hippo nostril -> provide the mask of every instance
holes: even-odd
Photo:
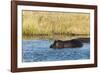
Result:
[[[52,46],[51,44],[50,48],[54,47]]]

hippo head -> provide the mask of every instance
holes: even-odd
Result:
[[[53,41],[55,42],[49,47],[52,48],[63,48],[63,44],[62,41],[58,40]]]
[[[56,42],[58,41],[54,41],[54,43],[49,47],[52,48],[56,48]]]

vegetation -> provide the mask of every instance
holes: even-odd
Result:
[[[36,11],[23,11],[23,36],[24,39],[31,39],[29,38],[34,39],[69,39],[75,37],[89,37],[90,29],[89,23],[90,24],[89,18],[89,14],[83,13],[72,13],[56,12]]]

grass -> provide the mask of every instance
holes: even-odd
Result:
[[[25,11],[24,9],[23,14],[23,38],[26,39],[67,39],[69,38],[78,36],[79,37],[89,37],[90,31],[90,18],[89,14],[83,13],[70,13],[58,12],[54,12],[38,11]]]

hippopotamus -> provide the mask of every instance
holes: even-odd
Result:
[[[60,49],[67,48],[75,48],[82,47],[83,46],[82,42],[76,39],[73,39],[71,40],[64,41],[60,40],[55,40],[54,43],[49,47],[52,48],[56,48]]]

